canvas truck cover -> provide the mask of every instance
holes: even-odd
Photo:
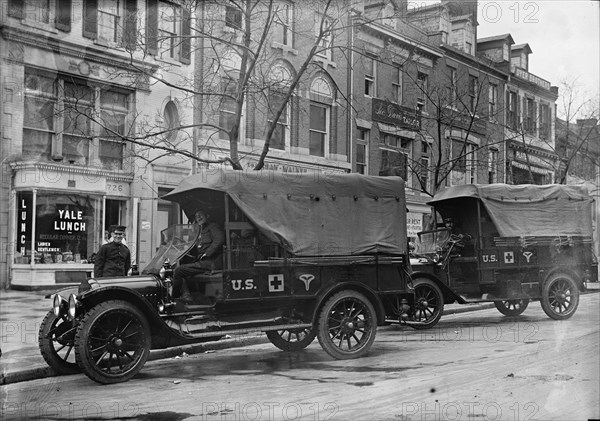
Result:
[[[428,204],[435,206],[454,199],[467,198],[479,199],[483,204],[501,236],[506,237],[571,235],[576,236],[592,236],[591,199],[587,190],[583,186],[561,185],[512,185],[502,184],[480,185],[472,184],[451,187],[437,193]]]
[[[298,256],[332,256],[374,254],[405,254],[407,250],[406,225],[406,207],[404,191],[404,181],[399,177],[380,177],[355,174],[291,173],[277,173],[270,171],[241,171],[208,169],[183,180],[178,187],[162,198],[179,203],[188,216],[197,208],[211,208],[216,213],[215,203],[223,207],[223,197],[216,201],[214,192],[222,192],[228,195],[250,220],[267,238],[280,244],[289,252]]]

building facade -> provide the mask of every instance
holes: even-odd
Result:
[[[542,78],[529,72],[529,55],[533,52],[528,44],[514,45],[511,35],[506,35],[478,40],[478,53],[492,60],[497,68],[509,74],[504,95],[505,101],[505,131],[504,139],[506,143],[506,182],[513,184],[550,184],[555,182],[554,174],[558,164],[555,141],[555,104],[558,97],[558,89]]]
[[[156,35],[169,23],[179,36],[189,22],[189,12],[174,4],[160,1],[82,2],[60,1],[39,2],[11,0],[3,3],[0,15],[0,78],[2,82],[1,127],[2,183],[0,189],[0,239],[3,251],[0,258],[0,284],[17,288],[38,288],[79,282],[92,274],[94,254],[107,239],[106,234],[112,224],[127,225],[126,242],[131,250],[134,263],[143,264],[157,245],[156,230],[174,217],[171,209],[163,209],[157,197],[163,189],[171,188],[190,170],[173,165],[169,157],[159,158],[154,151],[142,151],[126,139],[135,139],[148,124],[165,129],[192,114],[192,103],[153,79],[160,68],[162,77],[178,78],[194,69],[189,44],[181,42],[174,46],[159,44]],[[185,138],[182,133],[173,133],[173,137]]]

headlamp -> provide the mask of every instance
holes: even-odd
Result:
[[[69,296],[68,305],[68,316],[70,320],[74,320],[76,315],[76,310],[79,303],[74,293]]]

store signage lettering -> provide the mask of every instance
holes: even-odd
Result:
[[[402,107],[394,103],[374,98],[372,101],[372,120],[392,124],[404,128],[412,130],[419,130],[421,125],[420,116],[412,109]]]
[[[23,256],[26,252],[26,247],[27,239],[30,234],[31,216],[31,196],[24,193],[20,196],[19,204],[18,217],[18,245],[19,251]]]
[[[515,158],[521,161],[526,163],[529,162],[532,164],[548,168],[551,164],[547,161],[541,158],[530,153],[528,153],[521,151],[515,151]]]
[[[80,221],[83,221],[83,211],[73,211],[62,209],[58,210],[60,220],[54,220],[54,231],[65,231],[69,232],[78,231],[86,231],[86,223]]]

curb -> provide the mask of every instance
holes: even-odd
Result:
[[[170,348],[151,351],[147,361],[153,361],[181,356],[184,352],[187,354],[197,354],[206,352],[254,345],[269,342],[264,334],[260,334],[255,336],[239,337],[212,342],[184,345]],[[36,367],[38,368],[28,369],[0,375],[0,385],[4,385],[44,378],[62,376],[49,367]]]

